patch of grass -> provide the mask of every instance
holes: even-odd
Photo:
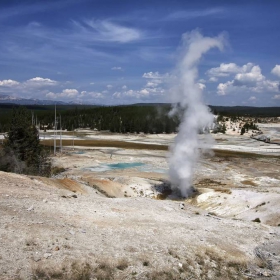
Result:
[[[149,261],[143,261],[143,266],[149,266]]]
[[[240,182],[243,183],[241,184],[252,186],[258,186],[256,183],[250,180],[244,180]]]
[[[215,193],[216,192],[219,192],[228,194],[232,194],[232,191],[230,189],[224,188],[214,188]]]
[[[120,259],[117,263],[116,268],[119,270],[125,270],[128,266],[128,261],[125,259]]]
[[[101,280],[109,280],[114,279],[114,268],[112,263],[111,263],[107,260],[102,260],[95,269],[94,272],[94,279]]]
[[[261,220],[258,218],[253,219],[255,220],[251,220],[254,222],[261,223]]]
[[[208,212],[208,214],[213,216],[217,216],[218,215],[214,212]]]
[[[66,171],[66,169],[62,167],[58,166],[53,166],[51,170],[51,173],[52,175],[56,175],[65,171]]]
[[[171,267],[170,269],[164,270],[155,270],[147,274],[145,279],[156,280],[168,280],[177,279],[181,279],[179,273],[176,273]]]
[[[66,265],[67,264],[61,266],[53,265],[48,266],[38,265],[32,269],[32,279],[35,280],[45,280],[54,279],[65,280],[69,279],[74,280],[91,280],[93,275],[92,268],[88,263],[81,263],[77,261],[75,261],[70,264],[70,267]]]
[[[108,198],[115,198],[115,197],[110,195],[105,191],[95,184],[91,185],[91,187],[92,187],[102,194]]]

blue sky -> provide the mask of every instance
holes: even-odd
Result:
[[[210,0],[192,1],[182,0],[172,1],[156,0],[150,1],[118,0],[70,0],[26,1],[0,0],[0,93],[19,97],[81,102],[85,104],[121,104],[145,102],[170,102],[170,78],[178,61],[183,34],[198,29],[203,36],[215,37],[221,35],[226,43],[223,51],[214,48],[204,56],[199,65],[199,79],[206,104],[217,105],[280,106],[280,22],[279,17],[280,1]]]

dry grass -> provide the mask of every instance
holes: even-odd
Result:
[[[117,259],[105,258],[101,258],[94,261],[92,260],[87,262],[77,261],[72,261],[66,260],[62,263],[58,264],[54,262],[48,262],[48,264],[44,264],[43,262],[38,263],[34,263],[32,269],[32,280],[49,280],[53,279],[62,280],[107,280],[115,279],[119,280],[128,278],[125,276],[132,273],[128,270],[129,264],[128,260],[124,258]]]
[[[168,253],[176,265],[181,264],[181,265],[175,268],[174,267],[169,267],[161,271],[153,271],[152,275],[160,278],[152,278],[155,279],[165,279],[200,279],[204,280],[213,279],[221,280],[244,279],[248,279],[244,272],[247,268],[247,258],[238,252],[235,252],[220,250],[215,247],[203,247],[197,248],[189,249],[188,254],[178,256],[178,252],[173,249],[169,249]],[[165,278],[166,275],[171,278]]]
[[[52,175],[56,175],[65,171],[66,171],[66,169],[62,167],[58,166],[53,166],[51,170],[51,173]]]
[[[212,188],[216,191],[214,192],[219,192],[229,194],[233,193],[232,192],[230,189],[226,188]]]
[[[87,263],[73,262],[69,264],[59,265],[43,265],[39,264],[32,269],[32,279],[35,280],[47,280],[54,279],[65,280],[69,279],[74,280],[87,280],[92,279],[92,267]]]
[[[258,186],[256,183],[250,180],[244,180],[240,182],[243,183],[241,184],[252,186]]]
[[[101,280],[147,279],[158,280],[187,279],[200,279],[204,280],[211,279],[223,280],[242,279],[248,279],[243,275],[243,271],[247,268],[247,264],[245,260],[242,256],[236,256],[211,247],[205,248],[196,248],[194,252],[178,256],[177,250],[173,248],[168,251],[168,257],[170,260],[163,265],[156,262],[150,262],[149,256],[140,256],[138,265],[129,263],[127,259],[123,258],[118,259],[104,258],[86,262],[78,261],[66,261],[62,264],[50,263],[47,265],[41,262],[34,264],[32,271],[32,280],[49,280],[53,279],[62,280],[88,280],[92,279]]]

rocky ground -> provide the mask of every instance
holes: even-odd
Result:
[[[164,193],[167,177],[167,151],[106,148],[72,147],[65,148],[63,154],[58,154],[52,159],[55,165],[66,170],[53,178],[45,178],[11,174],[0,172],[0,213],[1,217],[0,236],[0,279],[280,279],[280,214],[278,206],[280,202],[280,188],[279,157],[277,153],[263,152],[260,145],[258,153],[239,153],[221,149],[214,155],[201,158],[196,170],[194,185],[198,191],[195,197],[185,200],[168,193]],[[136,166],[125,169],[112,169],[110,164],[142,163]],[[240,139],[230,139],[225,136],[219,136],[218,146],[229,141],[236,144]],[[160,145],[171,141],[168,137],[160,136],[164,140],[155,142]],[[245,144],[250,148],[249,142],[244,138]]]

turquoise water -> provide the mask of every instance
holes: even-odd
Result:
[[[73,154],[84,154],[86,152],[82,151],[77,151],[75,152],[71,153]]]
[[[140,162],[139,162],[136,162],[132,163],[121,163],[111,164],[107,164],[108,167],[112,169],[124,169],[137,167],[142,166],[145,164]]]
[[[144,165],[144,163],[138,162],[135,162],[131,163],[121,163],[105,164],[101,164],[95,167],[90,167],[84,169],[97,172],[106,171],[122,169],[136,168]]]
[[[145,172],[146,172],[166,173],[168,171],[167,170],[163,168],[154,168],[153,166],[149,165],[139,162],[132,162],[130,163],[119,163],[105,164],[101,164],[97,166],[93,167],[84,168],[84,170],[87,170],[95,172],[99,172],[115,170],[122,170],[126,169],[135,168],[140,171]]]

